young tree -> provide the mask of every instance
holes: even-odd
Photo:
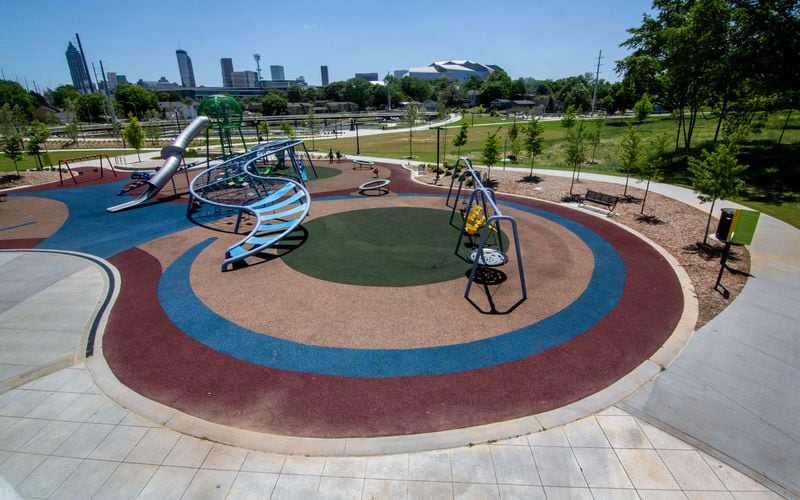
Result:
[[[576,173],[580,167],[586,160],[586,155],[585,136],[583,128],[583,123],[579,123],[578,128],[569,128],[567,135],[566,159],[568,164],[573,169],[570,187],[570,195],[573,196],[573,188],[576,177]]]
[[[13,134],[5,140],[3,152],[5,155],[13,161],[17,175],[18,176],[20,175],[18,166],[18,162],[22,159],[23,144],[22,137],[17,134]]]
[[[534,118],[529,122],[525,128],[525,146],[527,154],[530,159],[530,170],[529,177],[533,177],[533,166],[535,158],[543,152],[544,148],[544,126],[540,121]]]
[[[161,138],[161,134],[157,123],[151,119],[148,119],[143,126],[145,137],[150,143],[151,146],[156,146],[158,142]]]
[[[50,134],[49,128],[43,124],[37,121],[32,123],[30,128],[28,144],[26,149],[28,154],[36,157],[37,163],[39,169],[43,169],[43,163],[41,157],[41,146],[46,141]]]
[[[509,129],[508,134],[508,138],[510,142],[511,155],[516,159],[520,155],[521,149],[521,145],[519,135],[520,128],[515,121]]]
[[[499,161],[500,153],[500,142],[498,136],[500,130],[499,128],[493,133],[489,134],[483,147],[482,152],[482,156],[483,162],[488,166],[487,181],[487,185],[491,180],[491,167]]]
[[[569,105],[563,115],[561,121],[561,125],[569,130],[573,128],[577,120],[578,110],[574,105]]]
[[[71,122],[64,126],[63,130],[65,135],[70,139],[70,141],[73,145],[77,145],[80,132],[79,126],[77,122]]]
[[[268,122],[259,122],[257,125],[257,131],[259,135],[259,141],[263,141],[267,142],[269,141],[270,129]]]
[[[623,196],[627,196],[627,191],[630,174],[642,163],[643,155],[642,140],[638,129],[629,123],[621,139],[618,152],[620,163],[626,175],[625,187]]]
[[[412,139],[413,137],[413,128],[417,120],[418,116],[418,108],[416,104],[412,102],[408,106],[406,110],[405,118],[409,128],[409,159],[413,159]]]
[[[311,134],[312,144],[312,150],[316,149],[315,148],[315,136],[317,128],[319,122],[316,117],[313,107],[310,107],[308,113],[306,120],[306,125],[309,130]]]
[[[458,157],[461,158],[461,147],[467,143],[468,133],[468,125],[465,123],[463,123],[458,133],[454,138],[452,144],[458,148]]]
[[[669,140],[667,134],[659,134],[649,140],[645,147],[644,160],[639,166],[637,173],[640,180],[646,180],[646,187],[644,196],[642,201],[640,214],[643,214],[651,180],[659,181],[662,177],[665,161],[666,147]]]
[[[296,133],[294,128],[293,128],[289,122],[285,121],[281,123],[281,129],[284,134],[287,138],[293,139],[296,137]]]
[[[650,99],[649,95],[645,92],[639,100],[635,103],[634,108],[635,117],[637,122],[644,122],[648,115],[652,113],[655,109],[655,108]]]
[[[601,135],[602,130],[605,125],[605,120],[601,119],[594,120],[595,129],[587,134],[587,138],[592,148],[591,165],[595,165],[596,151],[600,143]]]
[[[129,117],[129,123],[123,130],[123,135],[130,146],[136,150],[139,161],[141,161],[140,150],[143,146],[145,134],[142,126],[138,119],[132,114]]]
[[[712,152],[704,151],[701,159],[694,157],[689,159],[689,171],[692,175],[692,187],[702,203],[711,202],[710,208],[704,235],[703,244],[707,244],[707,239],[715,202],[721,198],[727,198],[737,195],[744,185],[741,175],[747,169],[747,165],[740,164],[736,156],[737,148],[720,142]]]

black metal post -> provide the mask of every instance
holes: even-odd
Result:
[[[355,124],[356,137],[357,145],[357,155],[360,155],[360,146],[359,139],[358,124],[356,121]]]
[[[715,285],[715,291],[719,287],[729,254],[731,246],[731,242],[725,242],[725,245],[721,259],[720,269]]]
[[[440,137],[441,127],[437,127],[437,154],[436,169],[435,184],[438,184],[440,173]]]

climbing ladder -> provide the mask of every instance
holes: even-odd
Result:
[[[311,198],[303,183],[303,179],[297,180],[291,178],[259,175],[258,165],[263,163],[266,156],[276,154],[276,149],[284,151],[293,164],[298,161],[292,149],[297,141],[286,142],[275,147],[253,147],[249,152],[229,159],[200,173],[190,182],[190,195],[187,216],[191,218],[193,211],[206,204],[211,206],[224,215],[228,214],[237,216],[234,232],[238,234],[244,216],[249,215],[255,219],[253,227],[241,240],[227,249],[221,267],[223,272],[234,263],[273,247],[300,225],[308,213]]]
[[[472,179],[472,192],[464,207],[464,214],[455,251],[459,256],[464,236],[475,236],[480,235],[477,247],[467,255],[467,260],[473,264],[463,296],[467,299],[479,267],[496,267],[504,265],[509,262],[508,252],[504,247],[500,224],[504,221],[510,225],[515,259],[517,264],[522,300],[527,299],[527,293],[516,219],[511,216],[503,214],[496,203],[494,192],[489,188],[484,187],[479,172],[474,169],[469,158],[460,158],[456,163],[456,167],[463,165],[465,170],[458,176],[453,174],[445,205],[450,206],[450,201],[453,193],[456,177],[460,178],[452,208],[450,222],[452,226],[466,180]],[[496,239],[495,249],[489,244],[491,235]]]

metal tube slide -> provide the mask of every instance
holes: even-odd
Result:
[[[136,198],[127,202],[107,208],[108,212],[117,212],[138,206],[153,198],[173,176],[180,166],[187,148],[193,139],[201,132],[211,125],[210,117],[205,116],[198,116],[178,135],[173,144],[162,148],[161,155],[165,161],[155,174],[146,182],[150,185],[147,190]]]

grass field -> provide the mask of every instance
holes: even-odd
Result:
[[[777,141],[787,116],[785,111],[770,116],[761,132],[752,136],[750,141],[742,145],[740,161],[750,166],[745,174],[746,188],[738,201],[800,228],[800,113],[792,113],[780,146]],[[404,159],[411,157],[412,162],[436,163],[436,129],[413,132],[411,155],[409,151],[409,134],[403,132],[359,137],[361,155]],[[664,181],[689,187],[692,183],[687,170],[688,157],[700,154],[703,149],[711,147],[716,125],[716,116],[706,115],[698,118],[691,150],[680,149],[673,154]],[[585,171],[624,176],[619,167],[619,144],[626,125],[626,119],[611,119],[600,126],[600,142],[594,154],[594,163],[585,165]],[[461,148],[460,155],[469,157],[481,164],[481,150],[489,134],[498,130],[502,148],[508,129],[513,122],[502,117],[475,116],[475,126],[469,127],[467,144]],[[558,121],[544,121],[546,150],[536,160],[534,167],[539,168],[568,170],[565,160],[566,130]],[[672,150],[677,129],[675,121],[669,116],[652,116],[639,126],[645,141],[658,134],[667,134]],[[440,162],[452,165],[458,157],[459,150],[451,144],[461,123],[472,124],[472,116],[468,114],[458,123],[440,131]],[[356,155],[356,138],[349,137],[329,140],[318,140],[318,150],[332,148],[348,155]],[[505,165],[525,167],[529,166],[529,160],[524,157]],[[592,133],[598,125],[592,121],[585,121],[584,129]],[[592,149],[588,147],[588,157],[592,158]],[[510,154],[511,146],[506,144],[506,151]]]

